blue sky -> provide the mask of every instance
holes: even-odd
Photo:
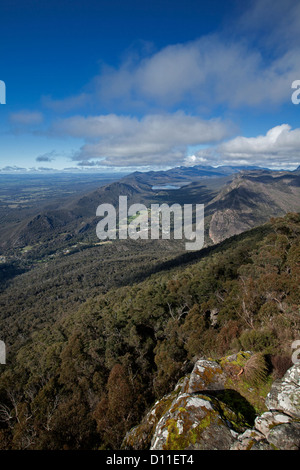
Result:
[[[233,165],[244,164],[293,169],[300,165],[300,106],[292,103],[292,83],[300,78],[300,3],[296,0],[205,0],[166,0],[59,0],[0,0],[1,27],[0,32],[0,79],[6,83],[6,104],[0,104],[0,170],[7,171],[66,169],[105,171],[160,169],[181,165]]]

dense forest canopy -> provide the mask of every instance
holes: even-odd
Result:
[[[176,257],[166,254],[165,265],[152,257],[154,268],[145,273],[141,268],[133,278],[126,262],[122,265],[116,264],[114,269],[118,271],[117,281],[89,293],[87,277],[80,285],[80,276],[84,273],[84,264],[72,266],[72,257],[66,257],[60,267],[68,279],[67,290],[71,296],[57,292],[57,312],[51,299],[51,286],[43,274],[40,278],[34,270],[26,273],[28,285],[33,282],[31,294],[34,298],[34,302],[28,298],[22,308],[16,304],[17,312],[4,312],[1,323],[6,326],[7,339],[12,353],[7,365],[0,366],[0,448],[5,449],[119,449],[127,431],[137,424],[155,400],[171,390],[181,376],[189,372],[196,359],[200,357],[216,358],[242,349],[261,353],[269,360],[271,378],[276,378],[290,363],[292,341],[299,338],[300,322],[300,214],[291,213],[282,218],[272,219],[269,223],[197,253]],[[6,293],[19,282],[17,275],[3,288],[1,303],[11,308]],[[33,302],[40,307],[40,314],[32,308]],[[150,265],[144,250],[144,266]],[[97,277],[95,272],[90,281],[93,285]],[[68,258],[72,275],[68,278]],[[139,266],[143,266],[140,252]],[[105,276],[104,271],[98,272],[99,276]],[[80,302],[73,299],[80,296]]]

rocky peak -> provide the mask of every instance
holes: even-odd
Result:
[[[186,376],[178,383],[173,392],[155,403],[140,425],[131,430],[124,439],[123,449],[178,450],[300,450],[300,363],[296,364],[288,370],[283,378],[274,382],[265,401],[266,411],[258,415],[247,399],[237,392],[243,380],[243,375],[247,369],[247,364],[254,355],[250,352],[241,352],[216,361],[201,359],[196,362],[190,376]]]

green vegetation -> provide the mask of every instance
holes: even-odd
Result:
[[[22,274],[16,274],[4,287],[0,299],[2,307],[1,327],[9,348],[9,364],[0,368],[0,447],[4,449],[119,449],[127,431],[137,424],[156,400],[172,390],[179,378],[186,374],[194,360],[201,356],[217,358],[245,349],[255,351],[254,359],[246,361],[239,392],[247,401],[242,404],[242,413],[252,420],[250,403],[256,410],[260,406],[254,393],[265,393],[272,379],[281,374],[293,340],[299,339],[300,321],[299,306],[300,290],[300,214],[288,214],[285,218],[275,219],[265,226],[234,237],[216,246],[207,248],[197,253],[185,253],[175,256],[171,244],[126,242],[94,247],[36,266]],[[237,414],[239,406],[236,394],[227,392],[227,402],[235,405]],[[176,424],[169,423],[173,427],[176,438]],[[99,259],[105,253],[102,264]]]

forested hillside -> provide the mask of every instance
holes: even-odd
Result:
[[[0,388],[0,448],[5,449],[119,449],[126,432],[138,423],[155,401],[173,388],[179,378],[190,371],[196,359],[203,356],[213,358],[243,349],[262,353],[267,359],[269,383],[284,372],[290,366],[291,344],[300,335],[300,214],[288,214],[285,218],[273,220],[268,224],[227,240],[218,245],[173,259],[147,273],[139,279],[131,277],[99,291],[94,290],[89,299],[86,290],[81,302],[65,308],[61,301],[59,312],[52,312],[54,304],[48,296],[46,278],[35,276],[35,289],[39,307],[43,305],[42,320],[34,313],[38,327],[21,331],[26,312],[11,314],[7,338],[13,353],[6,366],[1,365]],[[69,290],[77,291],[79,280],[70,278]],[[64,271],[69,270],[65,258]],[[258,397],[256,408],[262,406]]]

